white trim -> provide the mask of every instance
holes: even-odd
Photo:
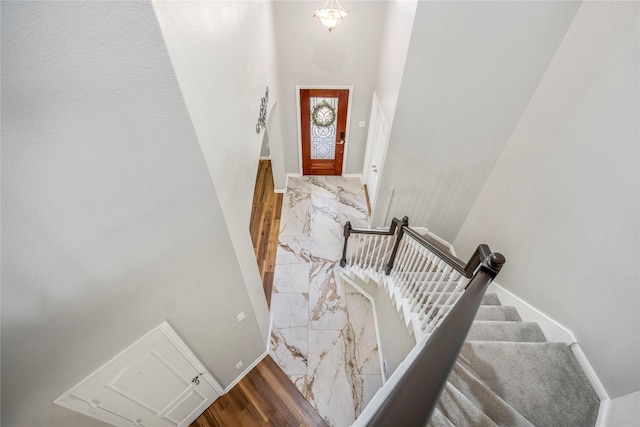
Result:
[[[222,387],[211,375],[186,345],[165,320],[158,328],[160,331],[190,363],[198,372],[203,372],[202,377],[204,379],[210,384],[215,391],[222,395]]]
[[[352,100],[353,96],[354,86],[332,85],[296,85],[296,99],[297,121],[298,145],[297,145],[299,156],[299,174],[303,175],[302,152],[301,119],[300,100],[300,89],[328,89],[347,90],[349,91],[348,100],[347,123],[345,133],[346,134],[345,141],[345,147],[343,155],[343,159],[341,175],[344,175],[346,168],[348,157],[348,146],[351,124]]]
[[[267,354],[270,353],[271,345],[271,339],[273,327],[273,323],[274,321],[273,316],[270,316],[270,321],[269,326],[267,339],[267,343],[266,350]]]
[[[569,345],[583,371],[589,380],[596,393],[601,401],[606,400],[610,400],[609,396],[606,390],[600,380],[595,371],[589,362],[586,356],[582,350],[578,342]]]
[[[235,385],[239,382],[258,364],[269,354],[268,351],[266,351],[262,354],[250,365],[233,381],[224,389],[224,394],[228,393]]]
[[[52,402],[58,405],[90,417],[118,426],[131,426],[132,424],[124,418],[110,412],[103,410],[98,407],[93,407],[83,400],[73,395],[73,391],[85,384],[99,374],[113,362],[124,355],[144,340],[156,332],[160,332],[188,362],[192,366],[196,372],[200,373],[202,379],[206,381],[219,396],[222,396],[225,392],[222,387],[209,372],[166,321],[165,321],[145,334],[98,368],[85,378],[58,397]]]
[[[609,400],[608,394],[602,383],[581,348],[573,332],[552,318],[495,282],[490,285],[488,292],[496,293],[502,304],[515,307],[519,313],[523,321],[532,322],[536,322],[540,327],[549,342],[564,342],[570,347],[578,362],[601,401],[601,408],[607,410],[606,404],[602,406],[603,401]]]
[[[607,423],[610,411],[611,401],[610,399],[605,399],[600,402],[599,408],[595,425],[595,427],[607,427]]]
[[[577,343],[577,339],[571,331],[541,311],[506,289],[494,281],[490,286],[487,292],[495,293],[498,297],[503,305],[514,306],[518,311],[523,321],[538,323],[548,341],[553,342],[563,342],[569,345]]]
[[[271,156],[270,155],[268,156],[259,156],[259,160],[271,160]]]
[[[361,183],[361,184],[365,184],[364,183],[362,179],[362,174],[358,173],[353,173],[349,174],[343,174],[342,176],[345,178],[359,178]]]

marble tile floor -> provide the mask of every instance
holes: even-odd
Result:
[[[363,188],[358,178],[319,176],[289,178],[287,193],[284,195],[271,305],[271,313],[274,320],[271,341],[271,355],[307,399],[331,427],[343,427],[350,426],[382,384],[382,377],[371,302],[336,276],[335,268],[338,264],[342,249],[342,229],[345,222],[350,220],[354,227],[368,227],[367,207]]]

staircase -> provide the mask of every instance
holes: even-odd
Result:
[[[537,323],[523,322],[514,307],[502,306],[496,294],[485,294],[460,351],[433,411],[427,425],[431,427],[470,426],[513,426],[586,427],[595,425],[600,401],[570,349],[565,343],[549,343]],[[447,262],[448,258],[457,259],[445,253],[441,245],[423,246],[417,233],[407,236],[405,228],[404,236],[391,235],[353,234],[349,252],[345,247],[342,277],[357,286],[364,283],[384,288],[398,311],[398,317],[415,337],[417,343],[429,345],[429,339],[458,300],[469,282],[468,278]],[[380,259],[393,259],[391,272]]]

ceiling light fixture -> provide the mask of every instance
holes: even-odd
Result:
[[[316,17],[327,27],[330,33],[349,13],[341,7],[337,0],[326,0],[326,1],[322,8],[318,9],[314,14],[314,17]]]

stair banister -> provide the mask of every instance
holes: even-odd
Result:
[[[505,261],[504,256],[498,253],[491,253],[481,263],[468,284],[466,290],[439,327],[429,338],[428,344],[421,348],[405,371],[401,373],[397,370],[388,381],[394,385],[392,389],[379,404],[370,403],[354,425],[372,427],[384,427],[394,425],[406,427],[422,427],[426,425],[437,403],[452,368],[458,356],[488,286],[501,269]],[[475,252],[484,253],[484,248]]]
[[[402,220],[395,218],[392,219],[391,225],[388,230],[364,229],[357,229],[352,227],[351,222],[346,222],[343,234],[344,240],[342,257],[340,261],[340,266],[345,267],[347,263],[347,247],[350,236],[354,234],[390,236],[396,235],[393,248],[385,269],[385,274],[389,275],[393,269],[395,260],[402,237],[405,234],[411,237],[419,244],[425,247],[457,271],[467,278],[471,278],[476,270],[480,265],[491,253],[490,248],[485,244],[479,245],[466,263],[449,253],[443,251],[419,233],[409,227],[409,219],[405,216]]]

